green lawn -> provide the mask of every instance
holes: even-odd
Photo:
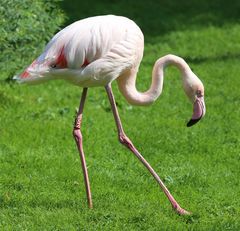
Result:
[[[58,81],[31,87],[1,81],[0,89],[0,230],[116,230],[240,230],[240,204],[239,165],[240,161],[239,132],[240,98],[239,94],[240,76],[240,1],[229,2],[221,0],[183,1],[148,0],[130,1],[88,1],[80,3],[76,0],[61,3],[69,22],[88,16],[108,13],[128,16],[139,24],[145,35],[145,53],[138,76],[137,86],[139,90],[145,90],[150,86],[152,65],[158,57],[171,53],[182,56],[204,83],[207,114],[201,122],[189,129],[185,126],[192,113],[192,107],[183,92],[178,71],[174,68],[167,69],[165,74],[164,91],[158,101],[149,107],[130,106],[119,92],[115,82],[113,88],[121,117],[126,132],[143,155],[151,164],[183,207],[192,212],[191,216],[181,217],[174,213],[167,199],[149,173],[131,153],[118,142],[116,128],[104,88],[90,88],[85,107],[82,130],[84,138],[84,146],[93,196],[94,209],[88,209],[79,157],[72,134],[72,127],[76,108],[79,103],[81,88]]]

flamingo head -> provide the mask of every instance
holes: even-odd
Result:
[[[203,84],[199,78],[191,71],[188,71],[183,77],[183,87],[187,96],[193,104],[193,113],[191,118],[187,124],[187,127],[189,127],[195,124],[202,118],[203,118],[206,112],[206,109],[204,99],[204,88]]]

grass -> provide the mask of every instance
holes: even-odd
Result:
[[[118,143],[114,121],[104,89],[100,88],[90,89],[86,104],[82,130],[84,138],[84,146],[93,195],[94,209],[90,211],[87,207],[80,161],[72,135],[72,125],[82,89],[59,81],[32,87],[22,86],[2,81],[0,85],[0,212],[0,230],[7,230],[232,230],[239,230],[240,226],[239,147],[240,136],[239,107],[240,99],[238,93],[240,82],[239,74],[240,40],[240,21],[238,15],[240,5],[238,1],[233,1],[231,5],[224,1],[185,1],[181,4],[176,1],[139,1],[106,1],[97,2],[90,0],[79,5],[78,1],[63,2],[62,6],[69,18],[69,22],[86,16],[109,13],[125,15],[135,20],[142,28],[146,38],[145,55],[140,68],[137,86],[139,90],[146,90],[150,84],[150,76],[152,65],[157,58],[168,53],[173,53],[184,57],[197,75],[201,78],[205,85],[207,113],[203,121],[191,128],[186,128],[185,124],[190,115],[192,109],[182,90],[178,71],[170,67],[165,74],[164,90],[160,99],[150,107],[133,107],[128,105],[114,83],[113,86],[119,110],[126,132],[143,155],[151,164],[159,174],[178,201],[186,209],[192,211],[192,216],[180,217],[173,212],[169,203],[147,171],[130,152]]]

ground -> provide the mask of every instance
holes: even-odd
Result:
[[[239,64],[240,52],[240,22],[237,16],[240,6],[239,2],[233,1],[231,5],[224,1],[185,1],[181,4],[176,1],[139,1],[102,1],[101,3],[91,0],[78,7],[79,1],[63,2],[62,6],[69,18],[68,22],[88,16],[109,13],[128,16],[139,24],[145,35],[145,51],[137,82],[137,88],[143,92],[150,86],[152,65],[158,57],[170,53],[182,56],[205,85],[205,99],[207,111],[205,118],[192,128],[187,128],[186,123],[192,114],[192,106],[182,90],[180,76],[176,68],[168,68],[165,73],[164,89],[160,98],[150,107],[130,106],[119,92],[115,82],[113,88],[125,131],[139,150],[155,169],[182,207],[192,212],[191,216],[180,216],[174,213],[169,202],[149,173],[127,149],[119,144],[113,118],[104,88],[93,88],[89,90],[85,108],[82,128],[85,151],[93,197],[94,208],[90,210],[87,206],[82,173],[79,158],[72,134],[72,127],[76,108],[79,103],[81,88],[58,81],[32,87],[22,86],[2,81],[0,85],[0,211],[0,230],[163,230],[240,230],[239,178],[240,142],[239,130],[240,98],[238,92],[240,84],[240,68]]]

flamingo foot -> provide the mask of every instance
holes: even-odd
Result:
[[[180,215],[190,215],[193,213],[186,211],[188,210],[186,210],[182,208],[178,205],[177,206],[173,206],[173,208],[177,214],[178,213]]]

